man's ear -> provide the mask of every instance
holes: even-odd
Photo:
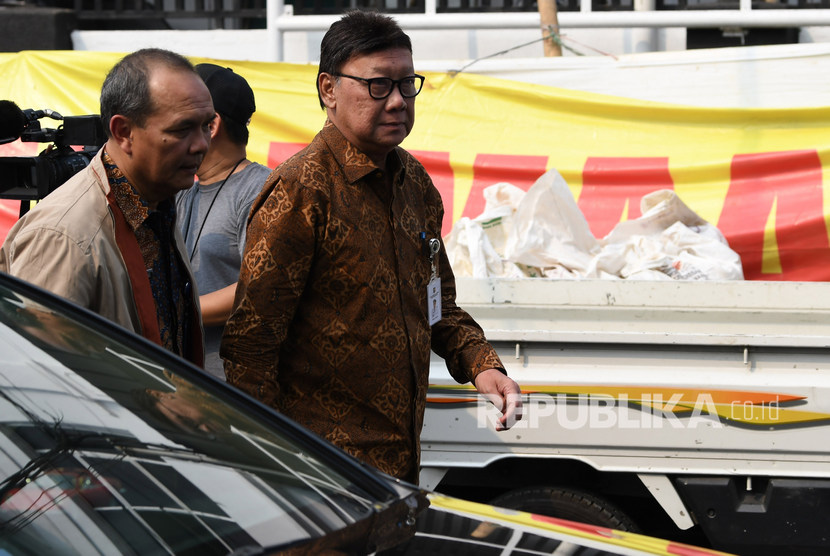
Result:
[[[318,86],[323,103],[329,109],[336,109],[336,98],[335,91],[336,78],[327,73],[323,72],[318,77]]]
[[[132,133],[134,125],[130,119],[121,115],[115,115],[110,118],[109,127],[112,138],[121,149],[128,155],[132,155]]]
[[[216,135],[218,134],[219,126],[221,119],[221,115],[217,112],[214,118],[210,121],[209,125],[211,140],[215,139]]]

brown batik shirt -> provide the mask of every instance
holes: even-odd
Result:
[[[452,376],[461,383],[471,381],[481,370],[504,367],[473,318],[455,305],[455,281],[443,247],[434,261],[442,286],[442,319],[430,328],[427,311],[427,286],[432,273],[423,238],[440,238],[443,209],[440,195],[422,166],[400,147],[389,155],[392,188],[381,170],[345,139],[329,121],[309,146],[273,171],[252,209],[234,311],[227,323],[221,349],[228,381],[354,455],[389,474],[415,482],[418,475],[420,432],[424,415],[431,348],[446,360]]]

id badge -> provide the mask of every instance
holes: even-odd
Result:
[[[441,306],[441,279],[437,276],[433,275],[427,286],[428,292],[428,320],[430,327],[441,320],[441,315],[442,311]]]

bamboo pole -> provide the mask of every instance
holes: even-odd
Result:
[[[543,42],[544,48],[544,57],[562,56],[561,45],[550,36],[552,30],[558,34],[559,30],[556,0],[538,0],[538,8],[540,16],[542,32],[545,38]]]

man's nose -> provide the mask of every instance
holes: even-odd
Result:
[[[400,84],[396,84],[389,95],[386,99],[386,103],[387,109],[400,109],[406,107],[407,99],[402,94],[400,90]]]

